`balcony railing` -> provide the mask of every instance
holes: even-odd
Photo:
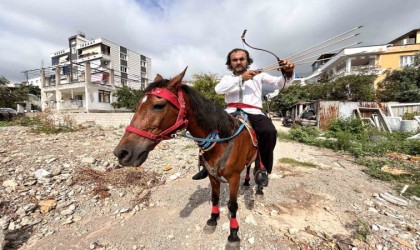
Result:
[[[415,38],[410,38],[408,39],[403,39],[398,43],[395,45],[406,45],[415,44]]]
[[[71,101],[62,101],[61,104],[62,109],[80,109],[84,107],[85,106],[84,102],[86,102],[83,100],[75,100]]]

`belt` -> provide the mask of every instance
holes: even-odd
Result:
[[[240,108],[250,108],[257,109],[261,110],[261,108],[256,106],[250,105],[243,103],[238,102],[234,103],[229,103],[228,102],[227,107]]]

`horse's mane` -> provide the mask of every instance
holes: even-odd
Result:
[[[233,123],[233,119],[222,107],[215,104],[211,101],[203,96],[198,92],[192,88],[186,85],[181,85],[182,90],[190,97],[191,105],[192,110],[195,117],[199,126],[209,130],[215,130],[219,132],[219,136],[222,138],[228,137],[232,134],[231,130],[231,126]],[[146,88],[146,92],[150,91],[155,88],[161,88],[166,86],[169,80],[160,80],[152,83]]]

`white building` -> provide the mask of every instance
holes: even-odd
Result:
[[[102,38],[91,40],[85,38],[84,34],[80,34],[73,36],[68,39],[68,48],[57,51],[51,54],[52,67],[41,71],[41,92],[42,110],[49,108],[64,111],[89,112],[110,112],[114,110],[111,104],[114,100],[114,94],[119,87],[126,86],[136,89],[145,88],[150,81],[151,77],[151,59],[145,56]]]
[[[41,77],[39,76],[31,78],[28,79],[28,84],[34,86],[39,86],[37,87],[41,88]]]
[[[319,65],[313,64],[313,71],[311,75],[305,78],[295,80],[307,83],[320,82],[328,80],[334,80],[340,77],[350,75],[376,75],[377,77],[374,83],[375,89],[378,83],[384,79],[388,73],[394,70],[398,70],[414,63],[414,58],[420,51],[420,28],[410,31],[385,44],[379,45],[350,48],[343,49],[328,60]]]

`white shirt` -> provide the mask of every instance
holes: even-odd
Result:
[[[216,94],[225,94],[225,103],[231,103],[242,102],[242,103],[262,108],[262,84],[273,86],[281,89],[286,83],[286,87],[288,87],[287,83],[293,80],[293,78],[286,81],[282,75],[278,77],[270,75],[264,72],[254,76],[254,78],[243,82],[241,76],[229,75],[224,76],[220,81],[215,87]],[[264,114],[260,109],[248,108],[243,108],[242,110],[247,113],[254,114]],[[237,108],[229,107],[225,109],[229,113],[235,112]],[[243,96],[242,101],[240,101],[240,86],[243,91]]]

